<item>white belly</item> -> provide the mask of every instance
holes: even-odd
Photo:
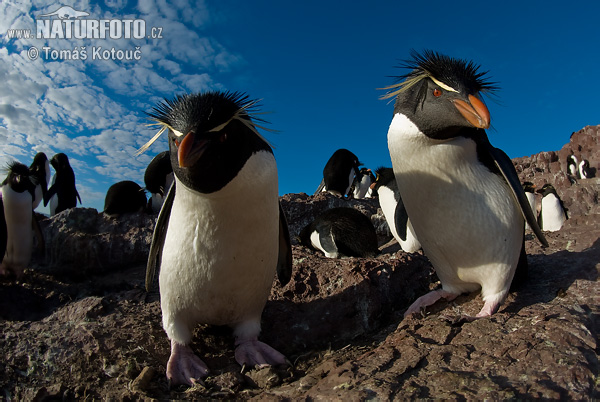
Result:
[[[561,229],[566,219],[563,209],[558,198],[552,194],[548,194],[547,196],[543,197],[541,206],[542,222],[542,230],[547,231],[557,231]]]
[[[198,323],[222,325],[233,325],[254,318],[259,319],[271,289],[278,257],[279,221],[279,211],[276,167],[273,155],[267,152],[261,152],[252,156],[237,176],[221,190],[214,194],[202,195],[186,188],[176,178],[176,192],[164,245],[159,279],[164,328],[171,339],[186,343],[191,335],[187,333]]]
[[[481,286],[483,298],[509,288],[519,256],[523,238],[523,218],[507,184],[497,175],[492,174],[476,160],[475,143],[461,137],[445,142],[432,140],[419,133],[418,129],[406,117],[396,114],[392,122],[388,135],[388,144],[398,187],[417,237],[421,243],[424,251],[433,264],[445,290],[457,293],[473,291]]]
[[[535,217],[536,213],[536,203],[535,194],[534,194],[530,192],[525,192],[526,196],[528,200],[532,211]],[[531,229],[529,224],[526,221],[525,226],[526,229]]]
[[[8,186],[2,186],[2,192],[7,230],[7,247],[3,262],[5,265],[25,268],[28,264],[31,258],[33,241],[32,220],[32,195],[27,191],[20,193],[15,192]]]

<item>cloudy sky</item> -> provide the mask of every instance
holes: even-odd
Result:
[[[69,155],[84,206],[102,210],[107,188],[119,180],[134,180],[143,186],[143,171],[152,157],[166,148],[166,139],[161,139],[142,156],[133,155],[155,132],[145,116],[158,101],[182,93],[215,89],[247,92],[251,98],[259,99],[275,133],[265,134],[274,146],[279,167],[280,193],[315,192],[326,159],[339,147],[352,150],[368,168],[391,164],[385,136],[392,117],[392,104],[379,100],[380,88],[394,82],[391,76],[403,73],[395,67],[409,56],[410,49],[431,49],[480,64],[501,87],[496,99],[488,101],[494,127],[489,133],[490,141],[513,157],[560,149],[571,133],[589,125],[600,124],[595,84],[600,58],[596,48],[600,38],[596,23],[600,6],[591,5],[568,8],[543,1],[503,3],[499,6],[440,1],[417,4],[395,1],[362,2],[226,0],[210,2],[198,1],[28,1],[2,0],[0,10],[0,167],[15,159],[29,165],[37,152],[45,152],[49,158],[60,151]],[[40,17],[64,6],[89,14],[79,19],[108,20],[144,20],[146,30],[144,38],[14,38],[15,30],[30,30],[36,35],[39,20],[56,20],[58,16]],[[136,59],[128,60],[118,55],[132,54],[137,49]],[[85,46],[87,59],[76,58]]]

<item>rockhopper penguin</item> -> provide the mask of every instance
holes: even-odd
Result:
[[[35,234],[38,241],[38,247],[43,251],[44,243],[42,233],[37,220],[33,211],[33,204],[38,183],[36,175],[24,164],[17,162],[13,162],[8,165],[8,174],[2,185],[2,197],[0,197],[0,258],[2,258],[0,266],[0,275],[15,275],[19,280],[30,261],[33,248],[33,239]]]
[[[44,207],[50,202],[50,213],[52,216],[70,208],[75,208],[77,204],[77,199],[81,205],[81,199],[75,185],[75,175],[71,166],[67,155],[63,153],[59,153],[54,155],[50,162],[55,171],[51,186],[44,197]]]
[[[257,103],[243,94],[227,92],[207,92],[198,94],[177,96],[156,106],[150,116],[162,128],[139,152],[143,152],[164,130],[168,132],[170,159],[176,179],[166,198],[156,224],[147,266],[146,287],[151,288],[156,270],[160,267],[159,282],[163,326],[171,342],[171,355],[167,364],[166,375],[172,384],[191,384],[208,374],[208,367],[191,349],[192,332],[197,323],[232,326],[235,338],[235,358],[242,365],[279,365],[287,362],[282,354],[257,339],[261,328],[261,314],[268,298],[276,270],[282,286],[290,280],[292,265],[291,245],[286,221],[278,200],[278,182],[276,162],[270,146],[257,130],[257,119],[250,116]]]
[[[164,151],[155,156],[149,164],[146,169],[144,176],[145,187],[151,194],[150,200],[148,202],[149,212],[155,213],[159,213],[167,193],[174,180],[172,167],[171,165],[169,151]]]
[[[565,208],[563,203],[552,184],[545,184],[538,191],[542,196],[540,213],[538,217],[538,223],[543,231],[557,231],[561,229],[564,223],[568,218],[567,209]]]
[[[395,98],[394,115],[388,131],[388,145],[398,187],[407,212],[424,251],[434,267],[442,285],[442,289],[431,292],[417,299],[406,311],[405,316],[412,314],[442,298],[452,300],[462,293],[480,290],[485,304],[475,318],[493,315],[505,299],[516,271],[524,272],[527,266],[524,244],[524,216],[543,244],[547,244],[537,224],[512,163],[505,153],[491,145],[484,130],[490,126],[490,114],[480,96],[496,89],[473,62],[452,58],[429,50],[420,54],[413,51],[413,59],[404,65],[409,72],[399,78],[398,83],[385,88],[390,91],[381,98]]]
[[[327,162],[323,170],[323,179],[315,194],[317,194],[323,190],[340,197],[345,197],[349,192],[354,181],[354,177],[359,175],[359,169],[360,163],[357,156],[347,149],[337,149]]]
[[[39,151],[35,156],[33,161],[29,168],[32,175],[36,177],[37,183],[35,191],[35,197],[33,203],[33,209],[35,210],[41,202],[46,194],[50,180],[51,175],[50,166],[49,162],[45,153]]]

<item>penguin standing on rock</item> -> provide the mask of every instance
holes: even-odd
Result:
[[[41,202],[46,194],[51,175],[49,162],[45,153],[41,152],[36,154],[32,163],[29,168],[32,175],[36,177],[37,184],[35,191],[35,197],[33,203],[33,209],[35,210]]]
[[[105,197],[104,213],[109,216],[114,217],[122,215],[120,214],[141,212],[145,210],[147,201],[144,190],[136,183],[132,181],[121,181],[110,186]]]
[[[354,177],[359,175],[359,169],[360,163],[357,156],[347,149],[338,149],[330,158],[326,164],[323,171],[323,179],[315,194],[317,194],[323,190],[340,197],[345,197],[349,192],[354,181]]]
[[[422,247],[416,236],[412,225],[404,207],[392,168],[381,167],[376,170],[377,176],[376,182],[374,190],[378,195],[379,202],[391,232],[402,248],[405,252],[412,253],[417,251]]]
[[[567,158],[567,172],[570,176],[570,179],[577,179],[578,177],[578,162],[577,158],[573,155],[569,155]]]
[[[489,316],[495,313],[506,298],[514,276],[523,274],[527,268],[524,239],[524,216],[543,244],[548,245],[537,224],[512,163],[506,154],[489,143],[485,130],[490,124],[490,113],[480,97],[496,88],[473,62],[452,58],[429,50],[421,54],[412,52],[413,59],[402,66],[411,70],[399,78],[399,82],[386,88],[390,91],[381,98],[395,98],[394,115],[388,131],[388,145],[398,187],[406,210],[424,251],[434,267],[442,285],[442,289],[433,291],[417,299],[406,311],[405,316],[413,314],[443,298],[452,300],[462,293],[481,290],[484,306],[475,317],[461,317],[466,320]]]
[[[50,213],[52,216],[70,208],[75,208],[77,204],[77,199],[81,205],[81,199],[75,185],[75,175],[70,165],[69,160],[67,155],[63,153],[59,153],[54,155],[50,162],[55,171],[52,184],[48,190],[44,199],[44,207],[50,202]]]
[[[371,169],[365,168],[361,168],[357,176],[355,177],[353,185],[353,197],[356,199],[362,199],[370,197],[371,191],[371,187],[374,183],[376,179],[375,175],[372,173]]]
[[[173,182],[174,177],[170,159],[169,151],[164,151],[155,156],[149,164],[146,169],[144,177],[145,187],[151,194],[148,204],[150,210],[154,213],[158,213],[163,205],[164,199]]]
[[[206,92],[201,94],[177,96],[156,106],[149,116],[163,127],[138,153],[148,148],[164,131],[168,131],[169,153],[175,178],[157,220],[147,265],[146,288],[151,289],[156,271],[160,265],[159,284],[163,326],[171,342],[171,353],[165,372],[171,384],[192,384],[209,373],[207,366],[191,349],[192,332],[197,323],[232,326],[235,338],[235,358],[241,365],[258,366],[287,364],[285,356],[259,340],[261,314],[270,292],[276,270],[282,286],[290,280],[292,265],[291,245],[286,221],[278,200],[278,181],[276,164],[271,147],[257,130],[256,118],[250,117],[256,103],[243,94],[227,92]]]
[[[42,234],[33,211],[33,203],[37,184],[37,178],[25,164],[14,162],[8,165],[8,175],[2,184],[2,193],[0,209],[0,253],[2,260],[0,267],[0,276],[15,275],[17,279],[21,277],[31,258],[33,246],[34,233],[38,239],[38,246],[42,249],[44,244]]]
[[[582,179],[587,179],[592,177],[590,166],[588,160],[583,159],[580,163],[579,166],[579,177]]]
[[[355,257],[374,257],[379,253],[375,228],[369,218],[354,208],[341,207],[330,209],[322,213],[299,233],[300,244],[321,251],[329,258],[338,258],[342,256]]]
[[[539,226],[545,231],[557,231],[561,229],[564,223],[568,218],[567,210],[564,206],[562,201],[558,195],[555,188],[550,184],[546,184],[537,192],[542,195],[541,208],[538,220]]]

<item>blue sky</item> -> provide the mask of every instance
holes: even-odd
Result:
[[[215,89],[247,92],[251,98],[259,98],[270,127],[280,132],[264,134],[274,146],[279,169],[280,194],[303,192],[312,194],[321,180],[322,169],[330,155],[338,148],[350,148],[369,169],[391,164],[386,139],[394,104],[379,100],[380,88],[393,82],[392,76],[404,72],[395,67],[414,50],[432,49],[451,56],[475,61],[501,86],[496,99],[488,101],[493,128],[487,132],[492,143],[514,157],[560,149],[572,133],[588,125],[600,124],[596,82],[600,61],[597,5],[574,6],[544,1],[488,3],[434,1],[430,2],[377,1],[373,2],[284,1],[138,1],[114,0],[102,2],[72,1],[2,1],[0,7],[0,167],[14,158],[29,165],[36,152],[66,153],[71,160],[84,206],[102,210],[107,188],[119,180],[134,180],[143,186],[143,170],[154,155],[167,148],[164,137],[138,158],[133,153],[156,132],[146,126],[146,113],[161,99],[180,93]],[[66,5],[89,14],[86,19],[144,19],[147,30],[160,27],[161,39],[8,39],[8,29],[36,29],[36,18]],[[73,51],[86,46],[88,60],[40,57],[31,61],[30,48]],[[132,51],[139,46],[139,60],[92,59],[92,48]]]

